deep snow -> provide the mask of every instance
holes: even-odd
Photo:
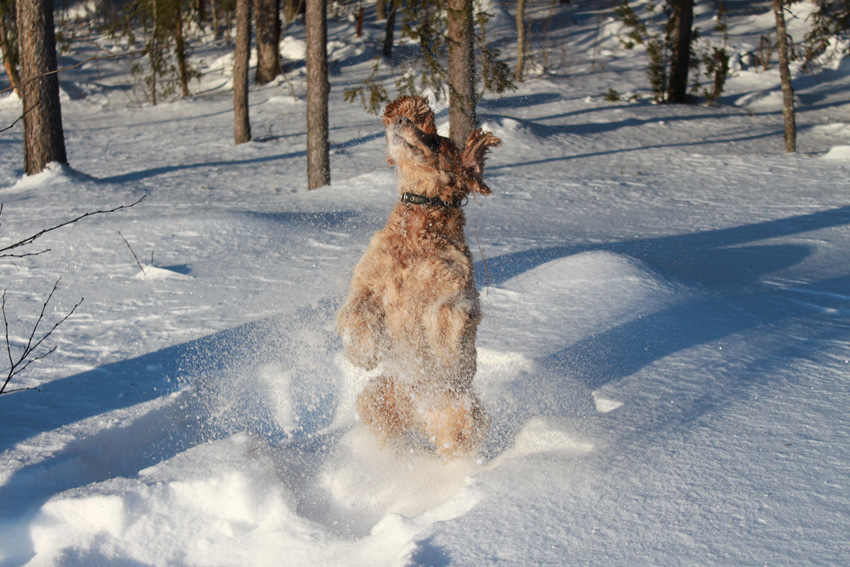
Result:
[[[356,421],[352,402],[368,376],[344,363],[332,324],[353,266],[396,198],[379,119],[342,101],[342,90],[370,73],[381,27],[371,23],[358,41],[347,18],[332,20],[331,187],[305,191],[303,67],[294,66],[286,81],[251,90],[252,143],[233,147],[228,48],[222,43],[197,44],[194,56],[206,73],[193,98],[151,106],[139,104],[124,60],[99,61],[60,75],[70,167],[22,176],[20,125],[0,136],[0,245],[81,214],[147,198],[131,209],[87,219],[38,240],[42,255],[0,261],[12,337],[18,342],[28,333],[53,282],[62,277],[49,314],[54,322],[83,297],[85,302],[49,339],[58,350],[19,376],[12,386],[37,388],[0,397],[0,565],[256,565],[838,565],[848,562],[850,510],[850,197],[847,192],[850,113],[847,63],[836,62],[817,75],[796,75],[800,154],[783,155],[777,72],[745,66],[772,21],[765,2],[731,2],[730,39],[738,64],[718,107],[649,105],[643,53],[619,48],[618,25],[589,0],[562,6],[553,24],[553,69],[480,106],[481,124],[504,139],[485,172],[494,194],[466,206],[485,318],[480,329],[477,386],[494,423],[479,460],[445,463],[420,453],[400,455],[380,449]],[[73,43],[62,64],[129,48],[99,35]],[[496,3],[491,38],[510,37],[511,17]],[[296,56],[303,47],[303,28],[294,27],[281,49]],[[20,111],[16,98],[0,99],[0,122],[11,123]],[[605,102],[609,87],[639,100]],[[538,31],[549,7],[535,6]]]

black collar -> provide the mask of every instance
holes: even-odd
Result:
[[[464,203],[462,198],[457,199],[451,203],[435,197],[428,197],[410,192],[406,192],[401,195],[400,201],[403,203],[417,205],[426,205],[444,208],[460,208]]]

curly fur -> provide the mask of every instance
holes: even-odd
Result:
[[[385,227],[376,233],[353,273],[350,293],[338,316],[337,325],[347,358],[355,365],[371,370],[381,365],[381,374],[369,383],[356,402],[359,416],[383,442],[399,442],[412,435],[430,441],[439,456],[450,458],[474,453],[487,431],[489,421],[471,385],[476,371],[475,335],[481,316],[473,274],[472,258],[464,237],[464,215],[461,208],[397,203]],[[398,98],[386,107],[383,117],[388,143],[388,161],[396,166],[399,179],[399,193],[411,192],[453,204],[473,192],[486,195],[491,192],[482,177],[486,152],[501,141],[491,133],[477,130],[470,134],[462,151],[452,141],[437,134],[434,115],[424,98],[416,96]]]

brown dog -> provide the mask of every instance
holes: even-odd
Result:
[[[432,443],[438,455],[448,458],[474,453],[486,433],[489,422],[471,386],[476,369],[475,337],[480,316],[478,294],[474,283],[472,258],[463,233],[465,218],[461,206],[470,192],[486,195],[491,192],[482,179],[485,153],[502,142],[490,132],[472,131],[462,152],[452,141],[437,134],[433,113],[424,97],[405,96],[390,103],[383,114],[390,163],[398,168],[400,200],[395,206],[384,229],[375,233],[367,250],[354,270],[350,293],[339,314],[337,324],[349,362],[370,370],[382,364],[381,375],[371,381],[356,401],[360,419],[370,427],[383,442],[420,437]]]

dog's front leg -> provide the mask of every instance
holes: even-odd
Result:
[[[337,329],[342,339],[345,356],[353,364],[368,370],[372,370],[381,362],[382,354],[386,349],[386,330],[384,320],[384,312],[380,303],[368,289],[362,288],[353,291],[338,315],[337,322]]]
[[[445,367],[454,369],[451,373],[458,382],[455,386],[468,387],[471,383],[476,371],[477,356],[475,345],[475,336],[481,315],[477,296],[470,297],[465,294],[463,296],[449,300],[432,308],[426,313],[424,325],[432,353]]]

